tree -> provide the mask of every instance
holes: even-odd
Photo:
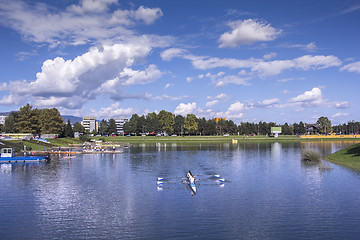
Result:
[[[22,107],[21,107],[18,113],[18,116],[15,122],[14,126],[16,131],[20,133],[27,133],[36,134],[40,133],[40,110],[36,109],[32,109],[32,105],[28,104]]]
[[[168,133],[170,136],[174,131],[174,127],[173,129],[175,115],[170,112],[164,111],[166,110],[161,110],[158,115],[159,120],[162,128],[162,131]]]
[[[85,133],[85,129],[79,122],[75,122],[73,128],[73,132]]]
[[[215,135],[216,133],[216,121],[215,119],[211,119],[207,121],[205,126],[204,133],[206,135]]]
[[[123,128],[125,133],[129,134],[132,133],[136,134],[136,132],[139,116],[137,114],[133,114],[129,121],[124,124]]]
[[[204,116],[203,118],[199,118],[197,119],[198,127],[198,131],[200,135],[204,135],[205,133],[206,124],[206,120]]]
[[[63,130],[64,125],[64,121],[61,116],[59,112],[56,108],[53,108],[49,109],[44,109],[40,110],[40,118],[41,134],[61,134]]]
[[[174,121],[174,133],[178,135],[182,135],[183,134],[184,124],[185,118],[181,115],[176,115]]]
[[[236,133],[238,132],[236,124],[231,120],[229,120],[227,124],[228,126],[228,133],[232,135],[238,134]]]
[[[187,114],[187,115],[184,122],[184,128],[186,133],[189,134],[195,134],[198,129],[198,125],[196,116],[193,114]]]
[[[147,132],[152,132],[157,133],[161,131],[161,125],[158,117],[156,113],[154,112],[152,113],[148,113],[145,118],[145,128]]]
[[[319,133],[326,134],[332,131],[331,125],[331,121],[326,117],[323,117],[323,116],[319,118],[318,119],[316,123],[317,126],[319,131],[321,132]]]
[[[68,121],[66,125],[65,126],[64,132],[64,136],[67,137],[73,138],[74,137],[74,133],[70,122],[70,119],[68,119]]]
[[[3,130],[7,133],[16,133],[15,126],[15,122],[17,117],[17,113],[15,112],[11,112],[5,119],[4,129]]]
[[[292,134],[292,130],[291,127],[287,124],[289,123],[285,123],[282,127],[282,134],[287,135],[291,135]]]
[[[109,123],[108,132],[109,136],[111,134],[115,134],[117,133],[116,124],[116,123],[114,119],[109,119]]]

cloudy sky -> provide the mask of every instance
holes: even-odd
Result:
[[[0,46],[1,50],[0,67],[0,112],[16,110],[27,103],[39,108],[57,107],[63,115],[92,116],[104,119],[136,113],[140,115],[165,110],[185,116],[188,112],[204,118],[227,117],[238,123],[243,121],[256,122],[263,120],[267,122],[288,123],[303,121],[309,123],[315,122],[319,116],[328,116],[333,123],[343,123],[352,120],[360,121],[359,101],[360,61],[360,2],[353,0],[309,0],[297,1],[279,0],[275,1],[205,0],[190,1],[186,0],[153,0],[133,1],[111,0],[38,0],[0,0]]]

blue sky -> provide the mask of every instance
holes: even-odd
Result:
[[[326,116],[335,124],[360,120],[360,111],[358,111],[360,70],[360,28],[360,3],[356,1],[235,1],[188,1],[150,0],[144,1],[90,0],[74,1],[70,0],[38,1],[0,0],[0,44],[1,48],[0,69],[0,112],[16,110],[27,103],[39,108],[57,107],[62,115],[93,116],[104,119],[120,116],[131,116],[134,112],[140,115],[165,110],[185,116],[190,112],[204,118],[226,117],[237,123],[244,121],[255,122],[261,121],[281,123],[305,122],[314,124],[319,116]]]

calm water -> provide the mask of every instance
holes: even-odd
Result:
[[[327,155],[350,144],[341,142],[323,143],[277,143],[227,144],[184,146],[173,144],[136,145],[124,150],[124,154],[116,155],[80,155],[73,159],[53,158],[50,163],[28,164],[0,164],[0,239],[6,239],[341,239],[358,239],[360,235],[360,174],[340,166],[332,165],[332,170],[321,170],[315,166],[308,166],[301,163],[300,156],[301,150],[310,148]],[[201,179],[197,182],[198,192],[195,196],[182,178],[189,169]],[[212,175],[219,174],[227,180],[224,184],[219,184]],[[165,182],[161,187],[156,184],[157,177],[165,177]]]

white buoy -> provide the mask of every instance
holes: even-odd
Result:
[[[223,178],[219,179],[219,182],[225,182],[225,180],[226,179]]]
[[[161,177],[158,177],[157,180],[159,181],[161,181],[165,178]]]
[[[219,175],[214,175],[215,178],[219,178],[221,176]]]
[[[157,181],[157,185],[162,185],[164,183],[161,181]]]

